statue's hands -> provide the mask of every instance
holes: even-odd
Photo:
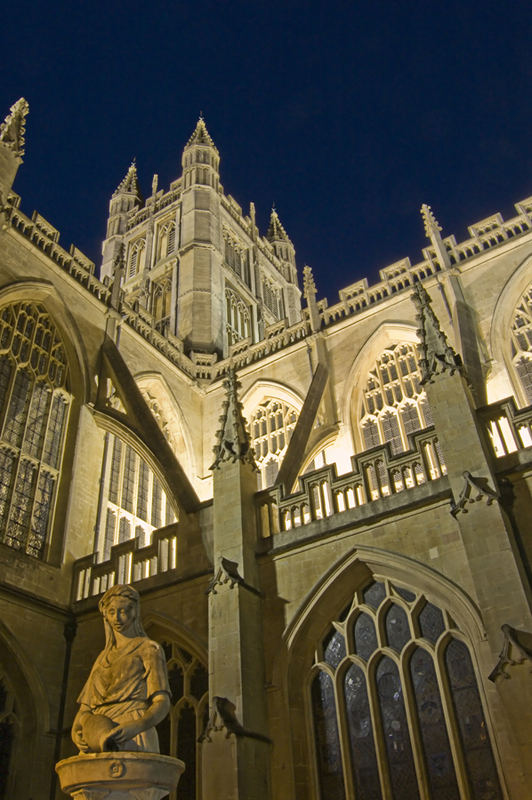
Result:
[[[140,720],[131,720],[123,720],[118,726],[114,728],[108,738],[111,739],[118,744],[123,744],[127,741],[132,739],[145,729],[144,728]]]
[[[81,724],[80,726],[73,727],[71,733],[72,740],[81,753],[85,753],[89,752],[89,747],[83,736]]]

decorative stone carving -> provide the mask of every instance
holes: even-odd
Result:
[[[105,592],[98,605],[104,619],[107,644],[96,660],[88,679],[78,699],[80,706],[72,727],[72,739],[82,753],[122,750],[156,752],[160,751],[155,726],[167,715],[170,705],[170,695],[164,655],[161,646],[148,639],[141,625],[139,609],[139,595],[131,586],[117,585]]]
[[[433,381],[434,376],[446,372],[452,374],[457,370],[462,372],[462,362],[460,357],[448,343],[445,335],[441,329],[439,322],[432,308],[430,297],[421,283],[416,283],[412,297],[413,301],[418,310],[417,318],[420,324],[418,332],[420,339],[421,358],[419,362],[422,376],[421,384]]]
[[[264,742],[271,743],[270,739],[264,735],[244,728],[236,716],[236,706],[227,698],[214,695],[211,713],[204,731],[200,738],[200,742],[211,741],[211,733],[218,731],[225,731],[225,737],[228,738],[233,734],[239,737],[245,737],[257,739]]]
[[[505,623],[501,628],[504,637],[503,646],[500,652],[498,661],[494,668],[488,677],[492,682],[496,681],[497,677],[502,676],[508,680],[511,676],[507,673],[506,667],[516,665],[528,661],[532,666],[532,633],[518,630]]]
[[[219,419],[221,427],[217,432],[217,441],[213,451],[215,455],[215,459],[211,469],[216,469],[224,462],[234,462],[238,461],[249,463],[253,468],[257,469],[245,424],[242,409],[242,404],[238,399],[237,392],[241,385],[236,376],[235,371],[231,368],[224,382],[224,386],[226,390],[226,399],[223,404],[223,412]]]
[[[0,125],[0,142],[11,150],[17,158],[21,160],[24,155],[25,139],[25,118],[29,112],[29,106],[26,100],[22,97],[11,106],[10,113]]]
[[[115,585],[104,594],[99,603],[104,622],[106,638],[105,648],[96,659],[88,679],[78,699],[80,706],[72,727],[72,738],[81,755],[60,761],[56,766],[62,789],[77,800],[158,800],[174,790],[184,767],[183,761],[158,754],[159,747],[155,726],[164,719],[170,708],[170,692],[163,649],[145,635],[140,619],[139,594],[129,585]]]
[[[485,478],[474,478],[469,471],[464,471],[463,475],[464,479],[464,483],[457,502],[451,502],[451,514],[455,517],[460,513],[468,513],[467,505],[482,500],[486,500],[487,505],[491,505],[494,501],[499,499],[498,493],[490,488]]]
[[[217,594],[217,587],[229,584],[229,588],[233,589],[235,585],[240,585],[256,594],[261,594],[253,587],[246,583],[238,571],[238,563],[222,557],[220,561],[220,566],[217,572],[210,582],[207,590],[207,594]]]

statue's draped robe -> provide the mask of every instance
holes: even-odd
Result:
[[[86,683],[78,698],[78,703],[94,715],[103,715],[119,724],[128,719],[139,719],[149,706],[154,695],[161,692],[170,693],[164,656],[161,646],[146,637],[136,637],[128,640],[126,644],[119,648],[114,646],[101,652],[96,660]],[[119,746],[121,750],[134,751],[159,752],[158,736],[155,728],[150,728]]]

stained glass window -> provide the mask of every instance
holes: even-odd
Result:
[[[51,319],[42,304],[21,302],[2,308],[0,314],[0,541],[29,555],[39,558],[43,557],[52,522],[70,405],[68,366],[63,343]]]
[[[461,800],[459,785],[470,787],[470,796],[476,800],[499,800],[502,796],[479,692],[469,651],[451,617],[412,589],[391,584],[387,579],[370,582],[355,594],[353,601],[336,619],[318,647],[310,689],[314,729],[315,758],[320,799],[327,800],[345,797],[343,764],[350,764],[348,774],[353,783],[347,795],[366,800],[409,800],[422,797],[426,800]]]
[[[105,512],[101,516],[99,530],[97,535],[96,548],[101,560],[108,560],[113,545],[135,537],[139,538],[142,546],[150,543],[152,534],[155,529],[175,521],[176,517],[173,507],[162,487],[159,480],[141,456],[130,446],[112,434],[106,434],[106,444],[103,457],[101,477],[101,495],[105,502]]]
[[[510,331],[511,343],[511,352],[513,363],[523,389],[527,403],[532,405],[532,285],[530,285],[519,300],[514,315]]]
[[[408,436],[418,430],[431,425],[432,420],[425,392],[420,382],[421,375],[418,363],[419,356],[416,345],[403,343],[391,346],[382,352],[368,375],[364,390],[359,420],[363,443],[366,449],[389,442],[393,455],[408,449]]]
[[[167,641],[162,644],[166,656],[171,696],[171,710],[169,716],[157,727],[161,753],[182,759],[186,764],[186,769],[179,782],[177,792],[170,794],[170,800],[197,800],[201,797],[200,774],[200,755],[198,739],[204,729],[208,712],[208,673],[204,664],[184,648],[171,641]]]

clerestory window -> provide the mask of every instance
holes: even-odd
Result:
[[[251,437],[251,442],[261,477],[261,488],[266,488],[272,485],[275,481],[298,417],[296,409],[287,403],[273,398],[268,398],[257,408],[251,417],[249,426]]]
[[[432,418],[425,391],[421,385],[421,375],[418,363],[418,353],[416,345],[405,343],[391,346],[382,352],[367,377],[363,393],[359,421],[363,444],[366,450],[388,442],[394,455],[408,449],[408,436],[418,430],[432,425]]]
[[[347,797],[375,800],[390,798],[394,800],[466,800],[503,799],[471,655],[463,635],[447,612],[434,605],[421,594],[385,581],[373,581],[355,594],[351,603],[331,626],[316,655],[310,689],[314,733],[316,769],[321,800],[343,800]]]
[[[37,303],[21,302],[6,306],[0,310],[0,541],[33,557],[44,558],[52,527],[71,400],[67,359],[61,338],[45,308]]]
[[[226,330],[228,345],[231,345],[237,342],[250,337],[251,333],[251,321],[250,312],[248,307],[235,291],[227,287],[225,291],[226,303]]]
[[[530,285],[520,299],[513,317],[511,328],[511,350],[512,362],[522,387],[527,404],[532,404],[532,285]]]
[[[153,531],[176,521],[176,516],[172,506],[159,480],[145,461],[130,445],[112,434],[107,433],[105,443],[101,477],[101,508],[99,529],[96,546],[100,560],[107,560],[110,556],[112,546],[137,537],[142,547],[150,544]]]

